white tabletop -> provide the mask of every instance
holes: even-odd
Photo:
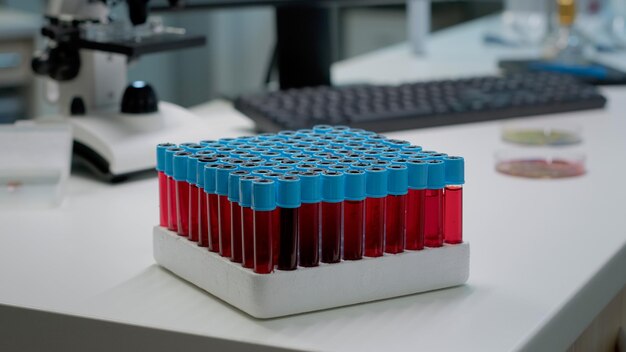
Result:
[[[153,263],[151,244],[151,229],[158,219],[156,179],[152,179],[111,186],[76,176],[72,177],[65,203],[58,209],[42,211],[5,211],[0,213],[0,304],[38,309],[208,337],[302,350],[331,351],[363,351],[398,350],[451,351],[560,350],[568,347],[591,320],[626,283],[626,218],[623,205],[626,189],[620,186],[626,172],[626,118],[626,87],[604,89],[609,100],[608,109],[532,118],[547,123],[573,123],[582,127],[584,143],[571,149],[586,153],[588,170],[585,176],[564,180],[527,180],[500,175],[494,171],[494,151],[511,147],[500,141],[502,121],[389,133],[394,137],[467,158],[464,234],[472,246],[471,275],[466,286],[360,305],[264,321],[254,319],[181,280]],[[443,72],[455,64],[437,61],[439,43],[461,35],[455,30],[442,33],[431,40],[429,58],[412,58],[405,46],[399,46],[336,65],[334,75],[336,83],[364,80],[387,82],[418,78],[421,70]],[[207,117],[207,138],[248,134],[252,124],[226,103],[218,101],[198,107],[195,112]],[[495,69],[493,57],[474,54],[462,55],[476,75]],[[474,44],[480,48],[479,40],[474,29]],[[466,34],[476,25],[468,24]]]

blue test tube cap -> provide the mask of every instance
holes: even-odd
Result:
[[[350,168],[352,169],[359,170],[364,170],[372,166],[371,165],[369,162],[361,161],[360,161],[350,164]]]
[[[199,143],[200,145],[213,149],[220,147],[221,145],[218,141],[214,140],[201,140]]]
[[[252,209],[256,211],[273,211],[276,207],[276,199],[275,182],[270,179],[261,179],[253,181],[252,186]]]
[[[283,174],[289,171],[295,170],[296,169],[292,166],[288,165],[278,165],[272,168],[274,172]]]
[[[325,134],[333,130],[333,127],[329,125],[319,124],[321,125],[317,125],[313,126],[313,131],[317,133],[320,133]]]
[[[388,174],[388,195],[403,195],[407,194],[408,190],[408,171],[406,165],[396,164],[392,164],[387,166]]]
[[[419,190],[427,188],[428,176],[428,163],[423,160],[410,160],[407,162],[408,174],[408,187],[411,189]]]
[[[235,202],[239,203],[240,199],[240,192],[239,185],[240,185],[239,181],[241,177],[249,175],[249,172],[242,170],[237,170],[229,173],[228,186],[228,201]]]
[[[375,198],[379,198],[387,196],[388,192],[388,172],[386,167],[374,166],[366,169],[366,193],[367,197]]]
[[[220,164],[216,172],[216,194],[226,196],[229,194],[229,174],[234,171],[237,170],[237,166],[230,164]]]
[[[272,172],[270,169],[262,167],[259,168],[255,170],[253,170],[251,174],[255,176],[264,177],[265,177],[265,175]]]
[[[430,154],[430,157],[435,160],[444,160],[448,155],[444,153],[433,153],[435,154]]]
[[[239,178],[239,189],[240,193],[239,198],[239,202],[240,206],[245,207],[252,207],[252,187],[253,181],[261,179],[260,177],[251,175],[246,175]]]
[[[445,166],[444,161],[440,160],[428,160],[428,174],[427,189],[441,189],[445,187]]]
[[[317,203],[322,201],[321,177],[321,173],[308,170],[300,173],[299,177],[301,181],[301,203]]]
[[[196,185],[200,188],[204,188],[205,176],[205,171],[204,169],[206,165],[212,163],[216,163],[217,159],[213,157],[209,157],[205,156],[204,157],[200,157],[197,162],[198,162],[196,169]]]
[[[173,159],[173,176],[174,180],[179,181],[187,181],[187,165],[189,156],[193,155],[189,152],[183,151],[181,152],[175,152]]]
[[[422,147],[417,145],[408,145],[406,146],[402,146],[402,150],[405,151],[409,151],[420,152],[422,151]]]
[[[277,180],[277,206],[283,208],[297,208],[301,206],[301,182],[299,177],[294,175],[281,175]]]
[[[464,158],[457,156],[448,156],[443,159],[445,167],[445,181],[446,185],[461,185],[465,183],[464,174]]]
[[[180,147],[186,150],[186,152],[188,147],[198,145],[198,143],[192,142],[183,142],[185,143],[180,143],[179,146]]]
[[[197,176],[198,162],[201,157],[203,156],[194,154],[188,157],[187,166],[186,177],[186,181],[191,184],[196,184],[197,182]]]
[[[360,201],[366,199],[366,173],[362,170],[351,169],[344,172],[345,178],[345,199],[352,201]]]
[[[220,164],[216,163],[209,163],[204,166],[204,189],[206,193],[211,194],[216,194],[216,171]]]
[[[186,151],[182,148],[178,147],[170,147],[165,150],[165,166],[164,170],[165,174],[171,177],[173,176],[173,157],[175,153]]]
[[[161,172],[165,172],[165,166],[166,162],[165,160],[166,150],[169,148],[176,147],[176,145],[172,143],[162,143],[157,145],[156,149],[157,159],[157,164],[156,169]]]
[[[344,201],[345,195],[345,177],[343,173],[344,172],[331,170],[327,170],[322,173],[322,198],[324,202],[335,203]]]
[[[240,165],[239,164],[239,169],[246,171],[251,172],[261,167],[259,163],[247,162]]]
[[[227,145],[236,140],[235,138],[221,138],[217,141],[222,145]]]

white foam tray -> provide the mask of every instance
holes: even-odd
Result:
[[[325,264],[312,268],[299,268],[293,271],[276,271],[270,274],[257,274],[212,252],[164,228],[156,226],[153,232],[153,250],[155,259],[159,265],[226,302],[257,318],[271,318],[384,299],[460,285],[466,282],[469,276],[469,244],[448,245],[438,248],[429,248],[419,251],[407,251],[400,254],[331,264]]]

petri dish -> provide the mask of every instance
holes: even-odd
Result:
[[[511,143],[522,145],[545,146],[564,146],[578,144],[582,142],[581,129],[579,126],[565,124],[561,125],[525,124],[506,124],[502,129],[502,140]]]
[[[586,173],[585,158],[584,154],[577,152],[537,152],[531,153],[525,150],[523,151],[501,151],[496,154],[496,171],[506,175],[525,178],[540,179],[560,179],[581,176]]]

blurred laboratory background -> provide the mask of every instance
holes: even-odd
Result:
[[[274,8],[270,6],[253,6],[177,12],[170,11],[152,14],[161,17],[166,25],[185,28],[188,32],[207,36],[206,45],[179,51],[170,51],[143,56],[131,64],[128,71],[129,81],[146,80],[152,84],[160,99],[188,107],[219,97],[233,98],[241,94],[255,92],[265,88],[276,40],[274,14]],[[42,99],[44,79],[35,77],[30,68],[31,54],[43,46],[43,39],[39,35],[47,2],[42,0],[0,0],[0,122],[9,123],[15,120],[53,112],[56,107]],[[334,61],[352,57],[405,41],[407,37],[407,20],[406,5],[393,2],[389,5],[364,6],[362,1],[352,6],[338,6],[333,9],[333,55]],[[499,1],[448,1],[432,3],[431,31],[435,31],[500,11],[504,4]],[[119,12],[125,11],[125,6],[118,6],[114,9]],[[124,18],[124,14],[118,13],[119,18]]]

